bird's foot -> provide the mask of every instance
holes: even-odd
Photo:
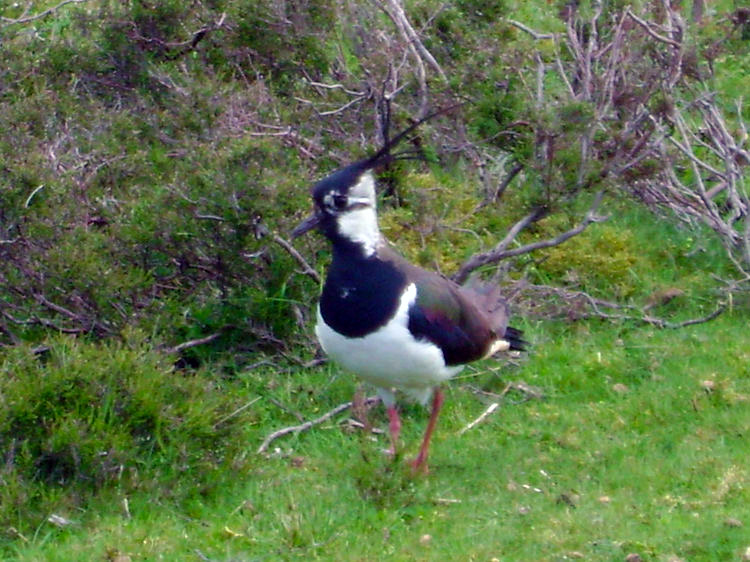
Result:
[[[418,474],[428,475],[429,471],[428,465],[426,461],[426,458],[422,458],[422,456],[418,454],[417,458],[410,462],[413,474]]]

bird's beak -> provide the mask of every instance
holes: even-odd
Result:
[[[290,237],[294,238],[298,237],[306,233],[316,227],[320,224],[322,218],[320,214],[313,212],[310,216],[303,220],[292,232]]]

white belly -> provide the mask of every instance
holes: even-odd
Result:
[[[364,380],[387,393],[393,389],[401,390],[423,403],[428,399],[432,388],[460,371],[462,366],[446,366],[440,349],[430,342],[415,340],[408,329],[408,308],[416,298],[416,287],[412,284],[407,289],[402,297],[396,314],[390,322],[373,333],[361,338],[347,338],[337,333],[324,323],[318,307],[318,322],[316,328],[316,334],[324,350],[332,359]]]

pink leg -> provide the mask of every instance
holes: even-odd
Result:
[[[389,420],[389,427],[391,439],[391,447],[390,454],[394,456],[396,455],[398,439],[400,434],[401,424],[397,410],[394,405],[387,408],[387,412]]]
[[[443,392],[440,388],[436,388],[434,392],[431,414],[420,449],[418,456],[412,464],[413,468],[420,470],[425,473],[428,472],[427,461],[429,445],[432,434],[435,428],[438,416],[444,400]]]

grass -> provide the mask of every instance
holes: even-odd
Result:
[[[331,367],[279,375],[269,371],[238,380],[252,393],[265,394],[250,417],[264,422],[246,425],[235,438],[246,442],[241,471],[223,469],[212,492],[156,497],[149,491],[111,489],[81,510],[55,512],[74,522],[61,530],[46,521],[5,549],[5,560],[132,559],[230,560],[303,559],[486,560],[622,560],[632,552],[647,560],[736,560],[750,544],[745,533],[750,520],[746,439],[750,428],[747,403],[750,398],[750,341],[742,314],[729,313],[711,323],[677,331],[583,323],[571,326],[551,322],[527,327],[536,344],[526,363],[498,375],[481,368],[449,385],[445,411],[434,443],[430,476],[413,477],[401,458],[394,466],[380,451],[388,445],[383,435],[374,442],[359,433],[343,431],[337,421],[276,442],[277,451],[266,458],[253,453],[262,438],[275,428],[296,423],[295,416],[276,407],[270,397],[309,418],[348,398],[354,382]],[[469,383],[496,390],[515,380],[544,389],[545,398],[522,401],[520,393],[509,393],[499,409],[482,424],[463,434],[458,432],[486,408],[467,388]],[[405,407],[404,457],[414,455],[427,415],[418,407]],[[386,423],[379,408],[371,414],[378,426]],[[177,487],[190,487],[190,479],[174,480]]]

